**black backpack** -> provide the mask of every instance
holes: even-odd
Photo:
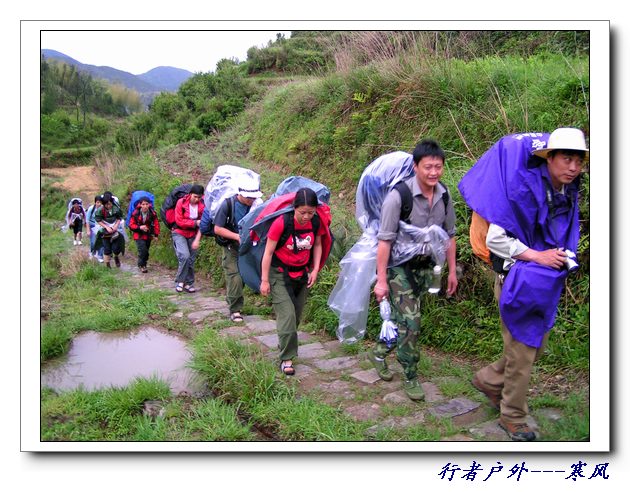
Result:
[[[210,218],[210,207],[206,207],[202,215],[200,226],[200,230],[202,235],[210,237],[214,237],[217,244],[223,247],[227,246],[235,241],[230,240],[221,236],[216,235],[214,228],[214,224],[213,219]],[[238,233],[238,229],[236,224],[234,224],[234,202],[236,199],[236,195],[234,195],[225,199],[227,206],[227,216],[226,227],[234,232]],[[222,203],[219,207],[223,207]]]
[[[175,207],[179,199],[189,194],[193,184],[183,184],[173,189],[165,199],[160,209],[160,218],[170,231],[175,226]]]

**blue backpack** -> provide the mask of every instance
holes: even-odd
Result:
[[[155,202],[154,195],[149,192],[141,190],[137,190],[132,193],[129,205],[125,222],[126,226],[129,227],[130,221],[132,214],[139,204],[142,199],[148,199],[153,207],[155,206]]]

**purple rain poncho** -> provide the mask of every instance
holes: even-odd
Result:
[[[531,160],[532,152],[546,147],[549,133],[525,133],[505,136],[489,149],[464,176],[458,186],[465,201],[472,209],[488,221],[501,227],[529,247],[540,251],[552,248],[566,248],[576,252],[579,238],[578,208],[577,204],[579,179],[565,186],[565,195],[551,191],[548,199],[548,190],[553,190],[546,164],[534,156]],[[527,261],[516,261],[505,279],[499,304],[501,317],[515,340],[533,347],[540,347],[543,337],[554,325],[557,307],[567,274],[567,269],[558,270]],[[549,200],[553,202],[553,213],[550,213]]]

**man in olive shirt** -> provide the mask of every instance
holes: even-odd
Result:
[[[400,220],[402,199],[398,190],[392,189],[383,202],[377,249],[377,279],[374,291],[377,302],[388,297],[392,308],[392,319],[398,325],[397,357],[404,370],[403,388],[411,400],[421,400],[425,397],[417,376],[417,366],[419,359],[419,348],[417,344],[420,328],[420,313],[422,296],[429,286],[434,262],[429,256],[418,256],[403,265],[388,267],[393,243],[396,239]],[[405,181],[413,196],[413,206],[408,221],[411,225],[421,228],[437,225],[443,228],[450,238],[447,250],[448,278],[447,295],[453,295],[457,288],[456,265],[455,218],[452,201],[443,197],[448,191],[439,181],[443,173],[445,157],[444,152],[435,141],[426,139],[420,142],[413,151],[413,158],[415,175]],[[379,340],[369,357],[382,380],[390,381],[394,376],[388,368],[384,357],[395,348]]]

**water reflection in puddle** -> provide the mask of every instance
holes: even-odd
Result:
[[[42,365],[41,384],[54,389],[65,390],[75,389],[82,385],[86,391],[111,386],[124,387],[138,377],[148,377],[156,376],[168,383],[173,393],[177,394],[181,392],[194,393],[203,391],[201,383],[196,380],[194,372],[185,367],[191,357],[184,340],[177,336],[151,327],[144,327],[133,331],[104,333],[90,331],[81,333],[74,338],[70,350],[66,356]]]

